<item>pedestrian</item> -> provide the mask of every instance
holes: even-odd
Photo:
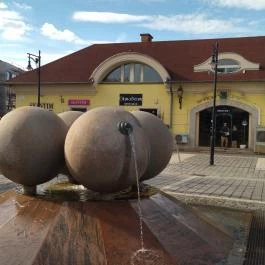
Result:
[[[234,125],[233,125],[231,134],[232,138],[232,142],[231,147],[233,148],[237,148],[238,146],[238,135],[239,137],[237,127]]]
[[[228,127],[226,121],[223,125],[223,128],[222,126],[220,133],[221,131],[221,147],[228,147],[228,138],[230,134],[230,131]]]

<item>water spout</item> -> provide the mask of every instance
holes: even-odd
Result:
[[[132,125],[128,122],[124,121],[120,121],[117,125],[120,132],[121,133],[125,135],[130,135],[132,133],[133,129]]]

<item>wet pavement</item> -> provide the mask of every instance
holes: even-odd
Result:
[[[216,154],[214,167],[209,165],[209,154],[195,153],[174,153],[167,168],[155,178],[145,182],[153,193],[143,199],[141,203],[144,223],[144,236],[146,248],[154,250],[156,255],[164,260],[163,264],[188,265],[208,264],[217,265],[233,265],[264,264],[259,261],[265,259],[264,247],[265,241],[257,237],[264,234],[265,215],[263,211],[251,211],[259,209],[264,210],[265,202],[265,174],[264,157],[260,156],[232,155]],[[0,231],[1,238],[0,243],[0,260],[7,264],[56,264],[63,259],[63,264],[102,264],[119,265],[132,264],[130,258],[140,246],[137,200],[133,197],[129,197],[125,200],[117,200],[113,202],[108,202],[113,198],[101,198],[101,202],[97,202],[98,198],[94,195],[90,198],[85,189],[78,185],[70,184],[63,175],[39,186],[37,190],[42,192],[35,197],[23,196],[20,191],[21,187],[0,175],[0,202],[1,206]],[[10,256],[15,250],[19,250],[18,254],[10,261]],[[78,251],[72,251],[73,241],[78,247]],[[65,244],[55,244],[59,247],[54,248],[54,240]],[[126,239],[126,244],[115,244]],[[141,261],[139,264],[152,264]],[[123,198],[123,194],[119,194],[119,199]],[[46,192],[42,191],[45,187]]]
[[[207,205],[222,206],[232,208],[245,209],[263,209],[265,206],[265,160],[263,156],[229,155],[219,154],[215,155],[215,164],[212,166],[209,165],[209,154],[205,154],[197,153],[193,154],[183,153],[174,153],[167,168],[156,178],[146,181],[147,184],[154,186],[166,193],[174,197],[186,202]]]

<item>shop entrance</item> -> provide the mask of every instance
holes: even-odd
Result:
[[[72,111],[76,111],[85,112],[87,111],[87,108],[82,108],[74,107],[76,108],[71,108]]]
[[[148,112],[156,116],[157,116],[158,112],[157,114],[157,109],[151,108],[140,108],[140,111],[143,111]]]
[[[233,135],[233,131],[232,129],[235,125],[237,129],[237,147],[242,144],[246,144],[248,147],[248,139],[249,113],[239,108],[228,106],[222,105],[216,106],[216,140],[215,145],[220,148],[221,143],[220,138],[221,140],[221,130],[225,122],[230,129],[229,142],[228,146],[231,147],[232,139]],[[210,136],[212,113],[212,107],[199,111],[199,146],[210,146]]]

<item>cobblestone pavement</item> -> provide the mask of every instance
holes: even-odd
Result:
[[[255,156],[221,155],[215,155],[215,166],[209,166],[209,154],[188,154],[182,153],[180,154],[174,153],[167,168],[157,177],[146,182],[173,196],[187,202],[224,206],[237,208],[252,209],[265,208],[265,171],[264,158]]]

